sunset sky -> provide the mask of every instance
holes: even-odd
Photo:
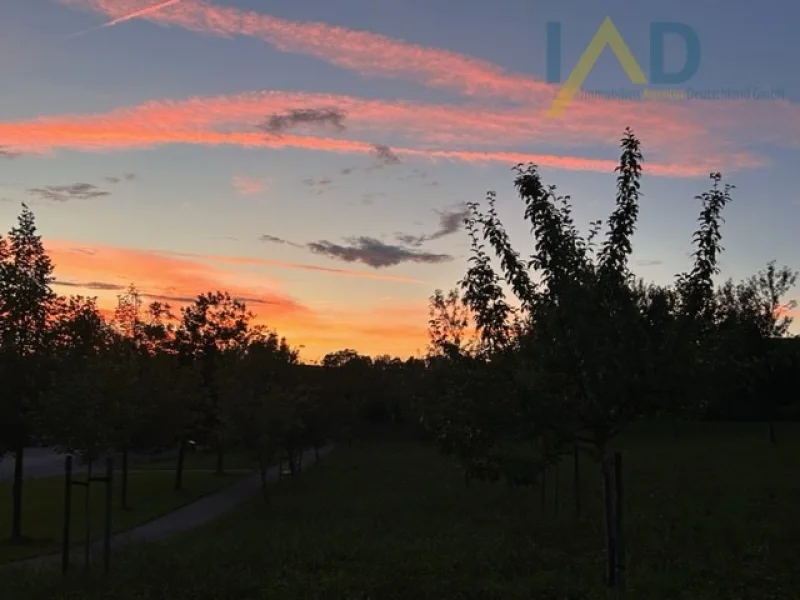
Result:
[[[785,0],[640,3],[626,1],[434,0],[2,0],[0,24],[0,227],[7,232],[24,201],[33,209],[56,266],[59,293],[97,295],[105,308],[114,307],[119,289],[132,282],[151,297],[185,298],[220,288],[245,299],[260,320],[288,337],[307,361],[346,346],[368,354],[413,355],[426,349],[427,298],[436,288],[451,289],[467,268],[468,240],[461,226],[464,204],[496,189],[501,216],[522,252],[531,246],[520,200],[514,195],[512,165],[527,160],[539,164],[546,180],[572,196],[579,224],[606,218],[614,203],[614,168],[621,132],[630,125],[642,141],[646,162],[640,223],[635,240],[635,272],[663,284],[690,267],[691,238],[700,205],[694,197],[709,188],[708,173],[719,170],[736,188],[724,229],[723,277],[745,278],[772,260],[798,268],[800,124],[799,4]],[[561,21],[564,78],[568,75],[606,15],[612,18],[645,72],[649,72],[650,22],[679,20],[697,31],[702,49],[699,72],[681,87],[708,94],[727,90],[773,97],[650,102],[577,98],[557,120],[544,115],[561,86],[546,83],[546,22]],[[585,83],[585,90],[636,90],[608,48]],[[668,70],[677,70],[684,60],[680,42],[672,39],[666,49]]]

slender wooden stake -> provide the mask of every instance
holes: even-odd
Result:
[[[65,460],[65,480],[64,503],[64,516],[62,540],[62,573],[66,573],[69,567],[70,555],[70,522],[71,518],[72,482],[73,457],[69,454]]]
[[[611,458],[602,453],[602,465],[604,496],[605,519],[607,542],[607,585],[611,588],[615,587],[617,574],[616,563],[615,515],[614,496],[615,489],[613,479],[613,473],[611,464]]]
[[[129,468],[128,459],[129,457],[127,449],[122,452],[121,491],[121,506],[122,510],[128,510],[128,486]]]
[[[541,477],[541,503],[543,513],[546,509],[547,487],[547,468],[546,466],[542,468]]]
[[[555,514],[556,518],[559,514],[559,480],[560,462],[555,462],[553,469],[553,498]]]
[[[84,558],[84,573],[88,576],[90,560],[90,546],[91,534],[90,511],[90,495],[92,476],[92,471],[93,461],[90,460],[88,464],[84,506],[85,539]]]
[[[579,446],[576,441],[573,448],[574,468],[574,481],[575,503],[576,518],[580,519],[582,510],[581,501],[580,469],[579,454]]]
[[[108,457],[106,461],[106,505],[104,541],[104,573],[107,575],[110,571],[111,539],[112,531],[113,486],[113,458]]]
[[[620,590],[624,590],[625,584],[625,549],[623,533],[624,508],[623,497],[622,462],[622,456],[620,452],[616,452],[614,456],[615,507],[615,533],[616,567],[617,573],[616,582]]]

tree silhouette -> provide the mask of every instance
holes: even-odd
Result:
[[[13,450],[15,457],[11,540],[18,542],[22,540],[22,507],[24,448],[32,441],[34,432],[32,421],[50,378],[48,366],[46,341],[51,321],[49,317],[56,297],[51,288],[53,266],[44,248],[36,227],[34,215],[24,203],[16,225],[0,243],[0,350],[2,357],[3,402],[5,406],[2,433],[5,448]]]
[[[223,474],[224,449],[221,401],[218,377],[223,355],[237,350],[245,344],[250,322],[253,316],[247,309],[244,302],[234,299],[226,292],[217,291],[199,295],[193,304],[183,308],[180,328],[176,333],[176,343],[182,360],[199,368],[201,375],[204,394],[196,408],[198,432],[203,439],[214,444],[217,454],[216,473]]]

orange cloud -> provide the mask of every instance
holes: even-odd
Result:
[[[286,133],[276,136],[254,131],[252,127],[271,113],[279,113],[295,107],[318,108],[334,105],[347,113],[348,126],[356,130],[391,132],[406,130],[410,138],[419,136],[434,141],[459,140],[474,146],[480,138],[491,146],[518,144],[526,140],[558,139],[568,145],[608,143],[616,140],[621,130],[594,126],[574,135],[567,129],[556,135],[552,121],[546,124],[528,112],[394,102],[370,101],[344,96],[263,92],[257,93],[173,101],[151,102],[102,114],[51,116],[13,122],[0,122],[0,137],[8,147],[27,152],[48,152],[62,148],[92,152],[100,151],[149,148],[169,144],[222,145],[227,144],[253,148],[295,148],[351,154],[374,154],[374,144],[352,139],[339,139]],[[760,164],[758,159],[743,152],[728,151],[718,156],[706,151],[702,136],[691,137],[688,129],[677,129],[665,139],[654,137],[656,153],[669,157],[671,152],[680,158],[677,162],[647,162],[647,171],[653,175],[699,176],[715,170],[731,170]],[[608,172],[615,167],[614,161],[550,154],[512,151],[398,147],[393,145],[392,151],[398,155],[431,160],[444,159],[474,163],[501,162],[505,164],[530,161],[551,168]],[[249,127],[250,131],[221,131],[215,128],[230,128],[232,124]],[[686,150],[686,139],[692,140],[693,153]]]
[[[361,353],[372,354],[390,352],[404,357],[424,349],[426,343],[427,311],[423,304],[395,307],[378,306],[369,309],[324,306],[311,309],[310,304],[281,291],[279,283],[264,276],[250,273],[237,273],[213,265],[220,262],[235,264],[262,264],[266,266],[287,266],[292,264],[240,257],[226,257],[172,253],[101,246],[89,246],[66,241],[48,241],[46,247],[55,264],[56,290],[65,295],[78,294],[98,297],[98,304],[106,318],[112,318],[117,296],[132,282],[149,299],[167,300],[177,310],[202,292],[223,290],[243,299],[256,316],[255,322],[264,324],[284,335],[294,345],[303,345],[302,356],[308,360],[320,359],[325,353],[348,347],[356,347]],[[335,274],[353,274],[345,270],[329,269]],[[375,279],[403,280],[376,275]]]

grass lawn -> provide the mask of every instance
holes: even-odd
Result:
[[[185,458],[184,469],[188,471],[195,470],[215,470],[217,465],[215,452],[186,452]],[[258,468],[258,463],[242,452],[233,452],[224,455],[223,465],[224,471],[254,470]],[[143,470],[174,470],[177,463],[177,457],[149,462],[141,462],[131,465],[130,469]]]
[[[274,487],[269,506],[259,500],[210,525],[160,543],[123,549],[116,557],[110,578],[95,577],[88,588],[76,575],[66,581],[56,572],[3,573],[3,596],[17,600],[140,599],[179,600],[288,599],[407,600],[492,599],[581,600],[613,598],[603,587],[604,554],[599,482],[596,465],[583,460],[584,516],[575,519],[571,460],[566,460],[559,472],[557,513],[554,484],[548,487],[547,507],[543,508],[539,489],[515,489],[502,484],[464,484],[460,471],[431,448],[417,443],[393,441],[340,447],[297,479]],[[643,426],[619,442],[624,454],[629,598],[641,600],[789,600],[800,597],[800,517],[800,429],[780,427],[778,447],[769,445],[765,426],[688,426],[676,440],[668,427]]]
[[[12,482],[0,482],[0,563],[60,550],[62,537],[64,502],[64,478],[60,476],[25,480],[23,491],[23,533],[31,540],[22,545],[11,544],[7,539],[10,533]],[[119,508],[120,500],[121,477],[115,471],[113,525],[114,532],[123,531],[153,519],[236,481],[243,473],[232,473],[227,476],[217,476],[209,472],[188,472],[184,474],[183,491],[173,491],[174,473],[162,471],[136,472],[129,473],[128,502],[130,510],[123,511]],[[92,539],[99,539],[103,535],[105,502],[105,484],[94,482],[90,494],[90,529]],[[73,485],[72,502],[71,539],[75,542],[82,542],[85,536],[84,513],[85,488]],[[86,474],[75,474],[75,480],[85,480]]]

